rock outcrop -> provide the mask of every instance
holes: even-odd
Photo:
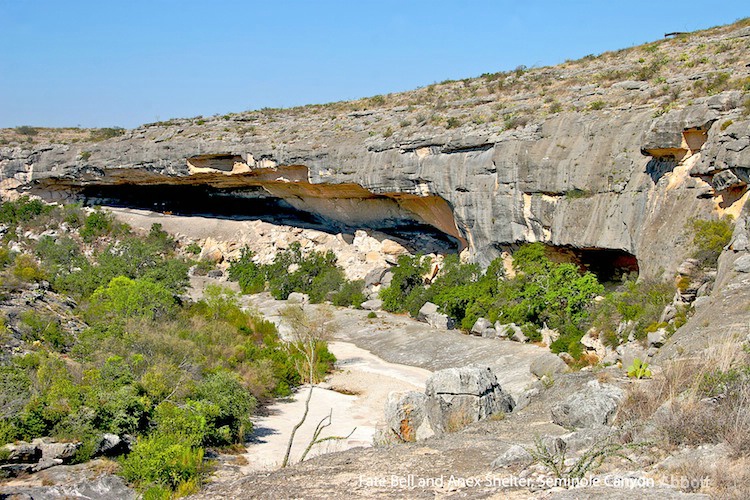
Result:
[[[430,425],[436,434],[455,431],[469,424],[486,418],[498,413],[512,411],[515,404],[512,397],[501,389],[496,377],[490,368],[469,365],[461,368],[450,368],[433,373],[426,383],[426,410]]]
[[[594,428],[611,424],[620,402],[624,396],[623,390],[615,386],[607,384],[601,384],[596,381],[590,381],[584,389],[573,394],[562,402],[554,406],[551,411],[553,422],[567,428]]]

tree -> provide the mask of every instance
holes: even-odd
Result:
[[[296,367],[304,381],[306,377],[310,387],[305,402],[305,408],[301,419],[293,428],[291,432],[281,467],[287,467],[294,440],[297,432],[307,419],[316,376],[318,345],[332,336],[335,327],[331,310],[327,308],[319,308],[314,315],[308,315],[300,305],[286,306],[281,312],[281,317],[291,328],[291,337],[289,341],[289,348],[302,356]],[[318,436],[313,435],[313,441]]]

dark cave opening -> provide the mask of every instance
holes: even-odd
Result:
[[[352,235],[359,229],[369,229],[379,231],[395,238],[410,250],[422,252],[457,253],[460,243],[453,237],[428,224],[412,219],[403,218],[383,220],[376,224],[370,223],[356,226],[327,218],[319,214],[295,208],[283,199],[272,195],[260,186],[250,186],[239,188],[220,188],[204,185],[158,184],[152,185],[121,184],[117,185],[95,185],[85,186],[79,190],[77,197],[86,206],[106,206],[154,211],[177,216],[194,216],[240,220],[260,220],[269,223],[314,229],[334,234],[342,233]]]
[[[639,272],[639,265],[636,256],[623,250],[602,248],[580,248],[548,245],[547,249],[549,258],[556,262],[568,262],[577,264],[582,271],[589,271],[596,275],[600,282],[610,282],[619,281],[626,276],[635,277]]]

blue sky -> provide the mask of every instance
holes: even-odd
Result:
[[[665,32],[698,30],[750,16],[748,1],[612,1],[388,0],[247,1],[137,0],[0,0],[0,126],[134,126],[151,121],[254,109],[336,101],[411,89],[439,81],[510,69],[519,65],[544,66],[662,38]]]

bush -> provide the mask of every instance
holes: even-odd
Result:
[[[12,269],[13,276],[23,282],[40,281],[44,279],[44,274],[35,260],[30,255],[22,254],[15,259]]]
[[[177,304],[171,292],[164,286],[147,279],[139,279],[133,280],[124,276],[119,276],[111,280],[107,286],[98,288],[91,296],[89,309],[87,315],[90,321],[99,322],[119,318],[141,317],[151,319],[171,316],[175,313]]]
[[[724,248],[731,240],[734,225],[732,216],[726,216],[722,218],[713,220],[693,219],[689,221],[688,225],[693,235],[692,242],[694,249],[692,256],[698,260],[704,267],[715,267]]]
[[[121,475],[127,480],[137,485],[140,490],[144,491],[155,486],[175,490],[184,483],[199,479],[204,470],[203,465],[203,450],[181,441],[171,434],[156,434],[141,439],[137,442],[130,454],[120,461],[121,465]]]
[[[619,291],[612,292],[606,295],[604,300],[594,305],[592,309],[590,325],[598,330],[605,345],[615,347],[627,339],[631,331],[636,339],[644,339],[649,332],[649,328],[657,327],[661,315],[664,309],[672,300],[675,290],[672,284],[653,281],[635,281],[631,280],[625,282]],[[624,322],[631,322],[630,327],[619,336],[617,332],[619,325]]]
[[[27,222],[41,215],[49,213],[52,209],[52,206],[48,205],[37,199],[31,199],[27,196],[23,196],[14,202],[9,201],[5,201],[0,204],[0,223],[11,225],[16,225],[20,223]]]
[[[101,210],[97,209],[86,217],[83,228],[80,231],[80,236],[87,242],[91,242],[97,238],[108,234],[113,230],[114,222],[113,216]]]
[[[222,370],[210,375],[196,387],[194,395],[196,399],[195,407],[206,421],[206,433],[204,441],[208,444],[215,445],[225,445],[243,442],[245,434],[251,430],[250,416],[256,405],[256,401],[249,392],[242,386],[238,377],[234,374]]]

